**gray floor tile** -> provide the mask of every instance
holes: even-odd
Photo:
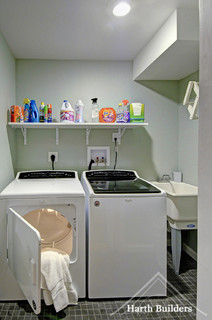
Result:
[[[53,307],[47,307],[42,301],[42,311],[40,315],[35,315],[26,301],[16,302],[0,302],[0,320],[57,320],[61,319],[80,320],[134,320],[138,319],[149,320],[196,320],[196,309],[195,311],[196,301],[197,273],[196,262],[183,252],[181,262],[182,267],[180,275],[178,276],[173,273],[171,255],[168,250],[167,259],[168,257],[167,272],[168,288],[167,297],[162,297],[135,299],[130,301],[130,305],[134,305],[136,307],[146,307],[146,309],[142,308],[142,312],[128,312],[127,307],[127,299],[105,300],[80,300],[77,306],[70,306],[58,313],[55,312]],[[147,305],[149,309],[148,312]]]

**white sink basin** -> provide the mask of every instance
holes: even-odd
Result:
[[[198,191],[198,187],[182,182],[176,182],[172,181],[168,182],[157,182],[155,181],[151,183],[161,189],[165,191],[167,195],[167,217],[170,224],[172,228],[179,229],[197,229],[197,209]]]

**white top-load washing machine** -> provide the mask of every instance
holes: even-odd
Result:
[[[41,286],[40,284],[41,256],[41,248],[51,247],[61,250],[68,254],[70,258],[70,271],[74,287],[76,290],[79,298],[85,298],[85,194],[76,171],[63,171],[40,171],[22,172],[18,173],[15,179],[4,189],[0,195],[0,300],[28,300],[35,313],[40,313]]]
[[[86,211],[88,222],[88,298],[97,298],[134,297],[166,296],[166,270],[167,266],[166,235],[166,194],[148,182],[140,178],[135,171],[125,170],[98,170],[83,172],[81,180],[86,194]]]

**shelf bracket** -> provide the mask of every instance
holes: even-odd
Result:
[[[90,144],[89,143],[89,137],[91,129],[92,128],[86,128],[86,145]]]
[[[118,130],[118,134],[119,134],[121,138],[124,133],[126,129],[126,127],[122,128],[124,129],[119,128]]]
[[[126,129],[126,127],[122,128],[124,129],[119,128],[118,130],[119,138],[120,136],[119,143],[120,145],[121,143],[121,138],[123,135]]]
[[[56,145],[59,145],[59,129],[60,128],[56,127]]]
[[[22,126],[21,130],[24,138],[24,145],[27,145],[27,132],[26,128],[23,128]]]

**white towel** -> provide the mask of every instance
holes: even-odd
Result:
[[[72,284],[72,279],[69,270],[69,262],[70,262],[68,254],[62,254],[56,251],[43,251],[41,254],[41,287],[43,290],[43,295],[45,303],[48,305],[54,304],[56,312],[58,312],[63,309],[70,304],[76,305],[78,300],[77,294]]]

